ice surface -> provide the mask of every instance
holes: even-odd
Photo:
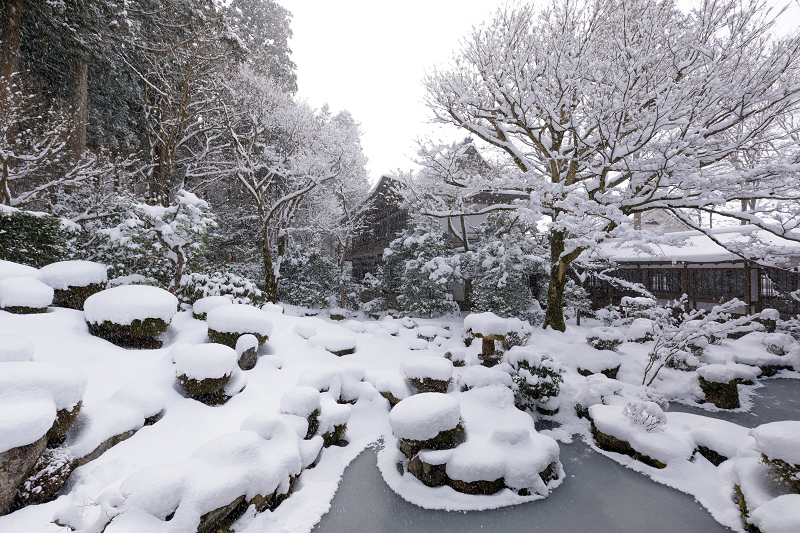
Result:
[[[232,300],[225,296],[209,296],[201,298],[195,301],[192,307],[193,313],[199,315],[206,314],[211,310],[217,307],[232,304]]]
[[[400,365],[402,370],[409,379],[421,379],[428,378],[441,381],[446,381],[451,379],[453,372],[453,365],[451,361],[443,357],[437,356],[424,356],[407,360]]]
[[[796,494],[786,494],[773,499],[756,508],[751,514],[750,523],[754,524],[763,533],[797,533],[800,529],[800,495]]]
[[[39,270],[33,267],[5,260],[0,260],[0,280],[11,277],[29,277],[38,278]]]
[[[755,381],[761,372],[759,368],[736,363],[724,364],[715,364],[702,366],[697,369],[697,374],[707,381],[718,383],[728,383],[735,379],[740,379],[744,381]]]
[[[235,350],[225,345],[213,343],[208,343],[186,347],[174,354],[176,376],[185,376],[192,379],[201,380],[211,378],[220,378],[227,375],[231,375],[237,366],[238,356]]]
[[[234,304],[218,307],[213,309],[208,312],[206,321],[209,328],[222,333],[249,333],[270,336],[272,332],[273,326],[269,317],[266,313],[255,307],[243,304]]]
[[[476,313],[468,315],[464,319],[464,331],[472,331],[473,334],[484,336],[497,335],[503,336],[507,334],[509,330],[509,324],[507,320],[496,315],[490,312]]]
[[[800,421],[780,421],[761,425],[751,430],[750,434],[756,441],[759,450],[760,450],[771,459],[779,459],[795,465],[800,465]]]
[[[280,402],[281,412],[286,414],[295,415],[301,417],[306,418],[314,411],[320,408],[320,392],[315,388],[308,386],[299,386],[286,391],[281,397]]]
[[[28,361],[32,360],[34,352],[34,344],[27,338],[19,335],[5,334],[0,334],[0,363],[16,361]]]
[[[425,440],[432,439],[441,432],[455,428],[459,423],[461,412],[458,400],[449,395],[437,393],[421,393],[405,399],[395,406],[388,417],[394,435],[398,438],[416,440]]]
[[[76,260],[58,262],[47,265],[39,269],[39,279],[54,289],[66,290],[70,287],[84,287],[91,284],[96,284],[105,285],[107,281],[107,270],[105,265],[96,262]]]
[[[34,308],[43,308],[47,307],[52,303],[54,292],[52,288],[36,278],[30,277],[8,277],[0,281],[0,308],[20,306]]]
[[[125,285],[104,290],[88,297],[84,304],[84,310],[86,321],[90,323],[100,323],[107,321],[122,325],[129,325],[135,320],[144,320],[149,318],[160,319],[169,323],[177,310],[178,302],[177,298],[166,290],[151,286],[139,285]]]

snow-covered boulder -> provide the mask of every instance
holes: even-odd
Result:
[[[751,430],[750,435],[755,439],[757,447],[763,454],[763,462],[768,465],[773,476],[783,480],[795,493],[800,494],[800,421],[780,421],[761,425]]]
[[[347,428],[347,424],[351,415],[351,409],[350,405],[342,404],[338,403],[331,395],[327,394],[321,397],[320,410],[320,414],[318,419],[319,425],[317,432],[323,439],[323,444],[325,448],[342,442],[345,436]]]
[[[285,309],[281,306],[272,302],[268,302],[261,306],[261,310],[265,312],[271,314],[283,314]]]
[[[778,332],[774,333],[768,333],[762,338],[761,342],[769,352],[779,356],[782,356],[788,353],[796,344],[794,337],[786,333],[781,333]]]
[[[459,402],[452,396],[439,393],[422,393],[410,397],[402,401],[393,408],[389,416],[389,420],[394,436],[400,440],[400,449],[407,458],[411,459],[421,450],[425,449],[436,450],[451,449],[463,442],[464,435]]]
[[[28,338],[18,335],[4,334],[0,334],[0,363],[16,361],[32,361],[34,350],[34,345]]]
[[[734,409],[740,406],[737,384],[742,383],[754,383],[761,371],[757,368],[735,363],[728,364],[714,364],[702,366],[697,369],[697,373],[701,389],[705,392],[706,400],[723,409]]]
[[[105,265],[91,261],[73,260],[53,263],[39,269],[39,279],[54,289],[53,305],[75,309],[82,310],[86,298],[106,288],[107,280],[107,269]]]
[[[225,345],[214,343],[189,346],[178,351],[173,357],[175,364],[176,376],[181,387],[188,395],[197,400],[210,405],[224,403],[229,398],[224,393],[224,388],[237,368],[238,357],[235,350]]]
[[[625,341],[628,342],[644,343],[653,340],[654,329],[652,320],[644,318],[636,318],[630,325],[625,335]]]
[[[453,374],[453,363],[449,360],[443,357],[433,356],[424,356],[404,361],[401,365],[401,369],[412,385],[415,388],[420,392],[438,392],[443,393],[447,391]]]
[[[375,382],[375,386],[381,395],[389,401],[391,407],[393,407],[413,394],[407,380],[399,373],[392,373],[379,376]]]
[[[241,370],[249,370],[255,367],[258,357],[257,351],[259,346],[258,338],[251,334],[246,334],[239,337],[237,340],[235,348],[238,358],[238,364]]]
[[[302,372],[298,380],[298,385],[312,387],[321,392],[328,392],[330,396],[340,403],[354,403],[364,395],[376,394],[377,392],[371,384],[364,382],[365,370],[362,365],[354,363],[347,363],[336,365],[325,365],[309,367]]]
[[[340,357],[354,353],[356,349],[356,339],[350,335],[342,334],[318,334],[308,339],[308,345],[314,347],[320,347]]]
[[[452,362],[454,367],[464,367],[466,364],[466,350],[459,348],[453,348],[444,353],[444,357]]]
[[[201,320],[206,320],[208,312],[215,308],[232,304],[232,300],[226,296],[217,295],[213,296],[209,296],[201,298],[195,301],[192,306],[192,314],[194,318]]]
[[[321,395],[317,389],[309,386],[298,386],[287,391],[283,394],[280,400],[281,413],[297,416],[307,421],[305,439],[310,439],[316,434],[319,427],[319,422]]]
[[[624,335],[618,330],[612,327],[597,327],[591,329],[586,336],[587,343],[597,350],[607,350],[616,351],[625,339]]]
[[[317,329],[315,325],[309,320],[305,320],[300,322],[294,327],[293,331],[301,337],[307,340],[317,334]]]
[[[208,325],[208,336],[211,342],[219,343],[234,348],[239,337],[245,334],[252,334],[257,338],[260,344],[266,342],[272,333],[273,325],[268,315],[258,308],[243,304],[233,304],[220,306],[208,311],[206,321]]]
[[[0,280],[11,277],[29,277],[38,278],[39,270],[33,267],[5,260],[0,260]]]
[[[33,277],[8,277],[0,281],[0,310],[18,314],[28,314],[43,313],[47,311],[47,307],[53,303],[54,292],[51,287]]]
[[[761,533],[795,533],[800,531],[800,494],[786,494],[777,497],[761,505],[754,510],[749,518],[749,523],[757,527]]]
[[[156,287],[141,285],[125,285],[104,290],[88,297],[84,303],[84,314],[91,334],[123,347],[144,348],[161,348],[162,342],[157,337],[166,331],[173,317],[177,311],[178,301],[176,297],[167,291]]]
[[[423,339],[417,338],[408,340],[408,348],[413,351],[421,351],[426,350],[429,346],[429,342]]]
[[[427,325],[429,326],[421,326],[416,329],[417,338],[430,342],[437,336],[439,328],[433,326]]]

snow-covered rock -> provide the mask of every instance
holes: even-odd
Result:
[[[308,339],[308,345],[314,347],[321,347],[330,352],[338,356],[348,355],[354,353],[356,349],[356,339],[350,335],[338,334],[318,334]]]
[[[630,325],[625,335],[625,340],[628,342],[644,342],[653,340],[654,329],[652,320],[644,318],[636,318]]]
[[[750,435],[755,439],[758,449],[762,452],[769,458],[773,460],[777,459],[795,465],[800,465],[800,421],[779,421],[761,425],[751,430]]]
[[[408,349],[415,351],[419,351],[426,350],[429,345],[428,341],[418,338],[408,340]]]
[[[0,334],[0,363],[16,361],[32,361],[34,350],[34,345],[28,338],[18,335],[4,334]]]
[[[459,402],[452,396],[439,393],[421,393],[404,400],[394,407],[389,416],[389,420],[393,433],[397,438],[421,441],[433,439],[441,432],[454,429],[459,423],[461,414]]]
[[[406,360],[401,365],[401,369],[406,376],[410,379],[422,380],[426,378],[441,381],[447,381],[451,379],[453,372],[453,365],[451,361],[445,358],[436,356],[424,356]]]
[[[759,528],[762,533],[797,533],[800,529],[800,495],[796,494],[785,494],[777,497],[756,508],[752,513],[750,517],[749,522]]]
[[[513,384],[511,374],[496,367],[489,368],[481,365],[474,365],[465,368],[459,380],[462,390],[466,390],[481,387],[494,386],[498,385],[511,388]]]
[[[307,340],[317,334],[317,329],[315,325],[309,321],[301,321],[295,326],[293,331],[301,337]]]
[[[625,341],[625,337],[618,329],[611,327],[597,327],[591,329],[586,335],[586,342],[596,349],[601,350],[610,350],[614,351]]]
[[[8,277],[0,281],[0,309],[17,307],[35,310],[45,309],[52,303],[54,295],[53,289],[44,283],[33,277]]]
[[[163,289],[157,287],[142,285],[125,285],[104,290],[87,298],[84,304],[84,313],[87,322],[91,324],[100,324],[107,321],[118,325],[129,325],[136,320],[159,319],[168,324],[177,311],[178,301],[174,295]]]
[[[102,264],[90,261],[75,260],[58,262],[47,265],[39,269],[39,279],[54,289],[61,290],[67,290],[71,287],[85,287],[92,284],[99,285],[105,285],[108,279],[106,266]]]
[[[239,337],[236,342],[235,349],[238,359],[239,367],[243,370],[249,370],[255,367],[258,357],[257,351],[259,346],[258,338],[251,334],[246,334]]]
[[[309,417],[314,411],[318,411],[320,407],[321,396],[318,390],[309,386],[297,386],[287,391],[281,396],[280,403],[281,412],[286,414],[295,415],[304,418]]]
[[[760,369],[746,365],[734,363],[724,365],[720,364],[714,364],[702,366],[697,369],[697,374],[708,382],[721,383],[728,383],[736,379],[743,381],[750,381],[754,382],[761,373]]]
[[[763,337],[761,342],[768,351],[776,355],[781,356],[788,353],[796,343],[794,338],[790,334],[775,332],[777,333],[768,333]]]
[[[264,312],[272,314],[283,314],[285,309],[281,306],[272,302],[266,302],[261,308]]]

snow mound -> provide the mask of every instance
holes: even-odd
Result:
[[[302,372],[298,380],[298,386],[304,386],[311,387],[321,392],[329,392],[332,397],[347,401],[356,401],[372,386],[368,383],[364,383],[365,371],[364,366],[354,363],[346,363],[341,365],[324,365],[308,368]]]
[[[166,290],[151,286],[139,285],[128,285],[115,287],[101,291],[87,298],[84,304],[84,310],[86,321],[90,323],[101,323],[107,321],[122,325],[131,325],[135,320],[160,319],[168,324],[177,311],[178,303],[177,298]]]
[[[424,350],[428,348],[428,341],[422,339],[416,338],[408,341],[408,349],[415,351],[419,351]]]
[[[389,416],[389,421],[394,435],[400,439],[421,440],[428,440],[437,436],[440,432],[453,429],[458,425],[461,415],[459,402],[454,397],[439,393],[422,393],[417,395],[406,398],[394,407]]]
[[[9,307],[17,307],[44,308],[52,304],[54,294],[53,288],[33,277],[10,277],[0,280],[0,308]]]
[[[509,331],[509,324],[507,320],[496,315],[490,312],[474,313],[464,318],[464,331],[467,332],[471,331],[473,335],[478,335],[485,337],[492,335],[506,336]]]
[[[0,363],[16,361],[31,361],[34,353],[34,345],[30,340],[23,336],[7,334],[0,334]]]
[[[625,340],[629,342],[644,341],[642,340],[652,339],[654,331],[653,322],[652,320],[644,318],[637,318],[630,325],[625,335]]]
[[[763,533],[797,533],[800,529],[800,495],[796,494],[785,494],[777,497],[763,504],[754,510],[751,514],[749,522],[756,526]]]
[[[265,313],[259,309],[250,305],[240,304],[234,304],[218,307],[213,309],[208,312],[206,321],[209,328],[221,333],[249,333],[261,335],[268,337],[271,335],[273,327],[271,321]]]
[[[5,260],[0,260],[0,280],[12,277],[29,277],[38,278],[39,270],[35,268]]]
[[[496,385],[507,387],[512,387],[513,381],[510,374],[495,367],[490,368],[480,365],[474,365],[464,369],[459,381],[462,388],[472,389],[479,387],[484,387]]]
[[[280,402],[281,412],[286,414],[295,415],[306,419],[311,413],[320,408],[320,392],[315,388],[308,386],[299,386],[285,392],[281,397]]]
[[[451,379],[453,372],[453,364],[450,360],[437,356],[423,356],[418,358],[406,360],[401,365],[401,369],[406,376],[410,379],[417,379],[421,380],[427,378],[442,381],[447,381]]]
[[[380,376],[376,379],[375,384],[376,389],[382,393],[389,393],[397,399],[402,400],[412,395],[412,392],[408,384],[407,380],[402,377],[399,373],[389,373]]]
[[[93,284],[105,285],[108,279],[106,266],[96,262],[77,260],[63,261],[50,264],[39,269],[39,279],[54,289],[63,290],[67,290],[71,287],[83,287]]]
[[[176,375],[198,380],[213,378],[221,378],[227,375],[231,375],[237,366],[238,356],[235,350],[222,344],[209,343],[190,346],[178,351],[173,357],[176,369]]]
[[[715,364],[703,366],[697,369],[697,374],[707,381],[717,383],[728,383],[736,378],[745,381],[755,381],[762,370],[757,368],[735,363],[725,364]]]
[[[344,426],[349,420],[351,415],[352,409],[349,405],[337,403],[330,395],[321,395],[321,411],[318,418],[319,426],[318,433],[323,434],[331,432],[338,426]]]
[[[232,300],[225,296],[218,296],[209,296],[201,298],[195,301],[192,307],[193,314],[198,315],[203,315],[218,307],[232,304]]]
[[[284,314],[284,308],[277,304],[270,302],[266,302],[261,308],[264,312],[272,314]]]
[[[355,320],[348,320],[342,325],[346,328],[353,332],[358,333],[364,333],[366,328],[363,323]]]
[[[356,349],[356,339],[353,337],[348,335],[330,334],[318,334],[308,339],[308,345],[314,347],[321,347],[332,353],[337,354]]]
[[[309,321],[301,321],[295,326],[293,331],[306,340],[316,335],[317,334],[317,330],[316,326]]]
[[[416,332],[418,337],[425,340],[431,341],[437,336],[439,328],[435,326],[420,326]]]
[[[758,449],[764,453],[767,457],[773,460],[778,459],[796,465],[800,465],[800,421],[781,421],[764,424],[753,429],[749,433],[756,441]]]
[[[397,322],[393,320],[386,320],[392,318],[387,316],[384,320],[379,323],[379,327],[388,332],[390,335],[395,336],[399,335],[401,325]]]
[[[789,352],[795,344],[795,340],[791,335],[784,333],[777,332],[767,334],[762,338],[761,342],[766,348],[770,352],[777,355],[783,355]]]
[[[625,336],[618,330],[612,327],[597,327],[590,329],[586,336],[587,340],[594,339],[605,342],[622,342],[625,340]]]
[[[56,410],[52,401],[43,397],[32,397],[34,398],[4,399],[0,400],[0,409],[2,409],[2,417],[0,417],[0,454],[17,447],[27,445],[37,441],[48,432],[56,418]]]

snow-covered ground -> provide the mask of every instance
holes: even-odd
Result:
[[[529,342],[538,355],[547,354],[565,371],[558,400],[558,414],[544,415],[514,408],[512,366],[505,360],[492,369],[478,370],[481,341],[463,346],[463,320],[386,319],[378,321],[358,317],[337,323],[324,315],[307,316],[287,306],[285,314],[273,305],[263,311],[270,339],[258,349],[259,359],[253,370],[237,372],[228,365],[212,374],[242,374],[226,403],[212,406],[190,398],[175,381],[192,345],[207,343],[207,322],[193,318],[191,312],[178,312],[163,337],[163,348],[151,350],[124,349],[89,334],[84,312],[53,307],[45,314],[18,315],[0,311],[0,335],[9,334],[6,352],[0,347],[0,382],[15,379],[10,365],[25,365],[32,344],[34,363],[69,367],[64,379],[74,373],[85,375],[82,409],[64,444],[81,457],[112,436],[133,433],[74,470],[56,501],[29,506],[0,518],[0,531],[64,531],[53,519],[82,531],[193,531],[200,516],[245,496],[249,500],[274,490],[282,495],[294,481],[292,494],[272,510],[257,511],[252,505],[234,525],[234,531],[310,531],[329,508],[345,467],[371,443],[383,442],[378,464],[388,485],[408,501],[427,508],[462,510],[495,508],[547,497],[564,479],[556,442],[570,442],[578,435],[598,452],[656,481],[694,496],[720,524],[742,531],[740,508],[735,504],[735,485],[746,496],[749,512],[765,531],[791,531],[800,518],[792,496],[767,479],[759,460],[762,452],[790,461],[797,455],[782,439],[797,428],[770,427],[760,431],[713,419],[718,408],[704,402],[696,371],[663,368],[651,387],[641,386],[650,343],[623,342],[616,352],[595,350],[585,339],[600,324],[592,320],[563,332],[536,330]],[[463,421],[467,436],[456,448],[424,453],[428,464],[446,464],[446,475],[460,483],[506,478],[505,488],[491,495],[465,495],[448,486],[428,487],[411,475],[397,444],[400,438],[428,439],[413,432],[414,415],[400,423],[406,436],[392,433],[389,402],[380,392],[399,400],[415,392],[408,378],[421,382],[426,378],[450,382],[443,417]],[[777,362],[762,341],[766,333],[754,331],[738,340],[725,339],[706,348],[700,364],[726,365],[705,375],[745,375],[741,366]],[[593,418],[597,431],[629,443],[634,452],[628,455],[599,449],[587,419],[576,416],[575,404]],[[24,388],[16,396],[0,390],[0,427],[25,427],[24,409],[15,411],[15,426],[6,426],[7,406],[20,406]],[[346,422],[345,440],[321,450],[322,438]],[[748,411],[757,382],[738,386],[742,412]],[[710,417],[665,410],[668,401],[699,407]],[[41,418],[61,405],[31,411],[32,432],[40,434]],[[314,438],[304,439],[316,410],[319,427]],[[776,360],[797,368],[797,350]],[[703,448],[723,458],[717,466],[697,450]],[[552,429],[535,431],[534,420],[548,420]],[[549,464],[555,464],[546,483],[538,476]],[[633,454],[660,462],[665,468],[651,467]],[[778,377],[797,379],[800,374],[782,369]],[[450,360],[466,360],[465,367],[453,366],[444,356],[450,351]],[[599,372],[619,366],[615,380]],[[784,515],[780,521],[770,520],[772,507]],[[147,419],[164,412],[160,419],[146,426]]]

